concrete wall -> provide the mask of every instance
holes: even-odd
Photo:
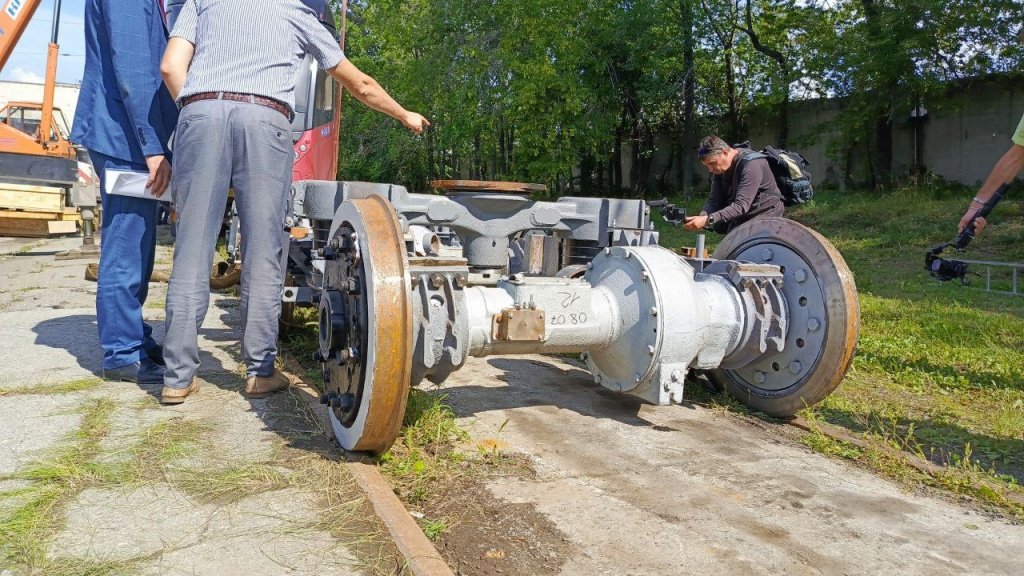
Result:
[[[972,186],[980,184],[997,160],[1010,147],[1012,134],[1024,114],[1024,77],[1017,75],[1002,75],[964,81],[951,87],[947,95],[939,101],[923,102],[928,114],[923,127],[923,158],[926,170],[949,181]],[[839,185],[848,164],[853,184],[862,185],[870,180],[870,153],[866,142],[860,142],[848,151],[836,150],[832,142],[838,135],[834,122],[840,113],[843,101],[820,99],[792,103],[790,114],[790,148],[799,151],[808,159],[815,184]],[[908,108],[895,119],[893,138],[893,172],[898,179],[908,177],[912,171],[915,155],[914,128]],[[777,143],[776,111],[755,112],[748,118],[749,138],[754,148]],[[653,191],[658,190],[657,179],[669,161],[672,134],[657,137],[654,164],[648,187]],[[694,159],[694,174],[701,178],[696,187],[699,192],[708,186],[706,169]],[[624,186],[629,187],[630,152],[627,144],[623,151]],[[675,189],[675,167],[666,179],[669,192]],[[870,140],[874,135],[867,133],[863,137]]]
[[[43,84],[6,81],[0,81],[0,106],[10,101],[42,102],[43,96]],[[62,111],[70,129],[73,122],[79,91],[79,85],[58,83],[55,87],[54,96],[54,106]]]
[[[926,170],[949,181],[975,186],[986,177],[994,164],[1012,143],[1010,139],[1024,112],[1024,77],[1004,75],[970,80],[951,87],[945,98],[923,103],[928,113],[923,125],[923,160]],[[848,159],[843,157],[842,152],[828,149],[835,136],[831,123],[839,114],[843,102],[834,100],[796,102],[791,111],[791,147],[804,153],[812,164],[811,169],[816,183],[837,183],[846,161],[850,161],[850,173],[856,183],[863,183],[869,179],[869,151],[866,143],[861,143],[850,150]],[[893,142],[893,171],[897,178],[907,177],[913,170],[915,154],[914,126],[907,108],[894,119]],[[760,115],[751,124],[751,140],[757,147],[773,142],[777,133],[774,118]]]

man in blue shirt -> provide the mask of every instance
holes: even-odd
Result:
[[[105,379],[157,385],[163,381],[162,350],[152,337],[152,328],[143,321],[142,313],[153,267],[159,204],[157,200],[107,194],[107,170],[123,170],[149,173],[147,186],[153,195],[160,198],[169,186],[170,172],[167,143],[177,121],[177,110],[161,80],[159,62],[168,41],[162,14],[162,0],[86,0],[85,13],[86,60],[71,140],[87,148],[100,180],[102,211],[102,245],[97,292],[97,319],[100,343],[104,352],[102,369]]]

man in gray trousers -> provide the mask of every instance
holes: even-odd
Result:
[[[283,284],[282,254],[286,249],[283,231],[294,153],[289,127],[294,110],[294,79],[304,54],[311,54],[317,63],[363,103],[398,120],[417,135],[430,123],[421,115],[404,109],[374,80],[352,65],[312,10],[298,0],[186,0],[174,26],[161,67],[165,83],[182,109],[173,141],[177,167],[172,176],[171,189],[178,217],[173,269],[166,299],[165,375],[162,402],[176,405],[200,388],[195,374],[199,366],[198,332],[209,306],[209,277],[229,186],[233,186],[242,230],[241,311],[244,323],[243,352],[246,368],[246,394],[258,398],[290,386],[290,378],[275,369],[277,327]]]

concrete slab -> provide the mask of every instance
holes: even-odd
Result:
[[[140,574],[240,575],[319,574],[349,574],[356,559],[329,534],[308,528],[317,518],[304,493],[294,490],[286,490],[253,496],[228,505],[198,504],[168,485],[158,484],[131,490],[90,490],[83,492],[68,513],[66,527],[55,539],[49,555],[54,558],[64,557],[115,560],[128,560],[149,557],[141,566]]]
[[[471,360],[442,390],[475,439],[498,438],[537,460],[538,481],[498,480],[489,485],[494,495],[515,503],[530,503],[553,520],[580,552],[563,567],[564,575],[621,574],[1020,574],[1024,527],[993,519],[948,501],[914,494],[893,483],[780,438],[776,433],[725,414],[695,406],[653,407],[599,388],[580,366],[547,356]]]
[[[4,242],[0,246],[0,324],[4,327],[0,352],[0,385],[15,392],[0,399],[0,475],[14,472],[58,446],[71,445],[67,434],[81,426],[81,415],[73,412],[86,399],[108,398],[115,405],[96,460],[109,461],[126,457],[126,449],[145,439],[142,433],[160,421],[175,419],[198,421],[204,431],[197,455],[172,464],[208,472],[245,462],[273,465],[287,432],[267,400],[247,401],[240,393],[243,384],[238,360],[240,336],[237,299],[225,294],[214,295],[201,335],[201,377],[208,382],[198,396],[175,408],[158,406],[159,386],[142,387],[127,383],[105,383],[87,391],[68,394],[43,394],[37,389],[101,375],[102,352],[98,343],[95,315],[95,285],[84,280],[85,261],[55,261],[52,254],[78,245],[76,239],[5,244],[13,254],[4,257]],[[70,494],[66,502],[66,524],[50,543],[50,558],[72,557],[90,561],[146,558],[139,567],[142,574],[357,574],[363,566],[351,551],[353,544],[309,527],[320,513],[311,492],[284,490],[250,496],[229,505],[196,503],[166,483],[139,486],[117,485]],[[150,284],[150,306],[144,311],[161,341],[165,284]],[[170,262],[171,248],[159,246],[158,261]],[[27,486],[19,482],[5,482],[0,489],[11,490]],[[17,394],[18,388],[32,385],[34,394]]]
[[[43,458],[48,450],[66,441],[68,435],[78,429],[82,420],[82,414],[73,412],[77,406],[71,394],[60,396],[12,396],[0,398],[0,475],[12,474],[33,461]]]

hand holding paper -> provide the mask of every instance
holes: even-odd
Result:
[[[150,194],[158,198],[163,195],[170,181],[171,168],[164,155],[146,156],[146,163],[149,170],[149,178],[145,187],[149,189]]]

